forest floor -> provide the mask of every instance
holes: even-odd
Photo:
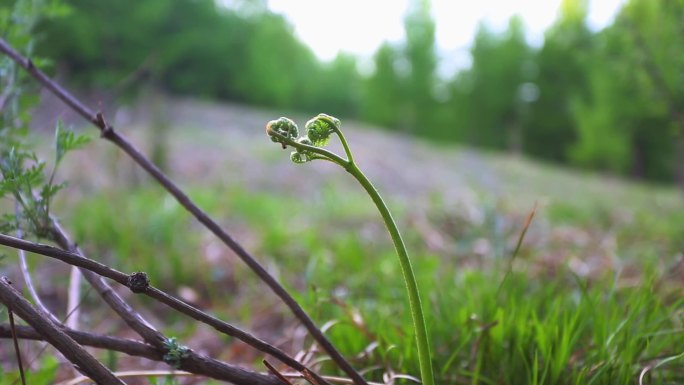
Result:
[[[546,164],[521,156],[490,152],[450,143],[437,143],[343,118],[343,129],[362,168],[387,198],[413,205],[424,205],[437,198],[448,204],[471,200],[474,195],[510,201],[524,211],[529,210],[534,203],[603,204],[621,202],[626,210],[635,205],[641,207],[652,205],[668,210],[684,208],[684,198],[676,188],[664,186],[653,186],[606,175]],[[165,105],[154,109],[156,113],[151,115],[147,102],[136,110],[124,109],[117,113],[114,124],[121,132],[134,138],[142,149],[153,151],[155,142],[164,148],[170,173],[174,178],[192,183],[210,180],[244,185],[256,189],[301,192],[332,185],[337,189],[360,190],[331,165],[321,164],[296,167],[288,161],[290,150],[277,152],[265,134],[265,123],[287,113],[239,105],[187,100],[165,100]],[[295,114],[291,116],[299,125],[301,132],[308,116]],[[340,154],[342,150],[337,143],[331,143],[331,148]]]

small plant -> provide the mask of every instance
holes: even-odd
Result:
[[[6,233],[19,228],[44,239],[51,239],[51,231],[50,204],[57,193],[67,185],[63,183],[55,183],[54,179],[58,168],[67,153],[80,148],[89,142],[89,137],[82,135],[77,135],[73,132],[65,129],[61,121],[57,122],[55,133],[55,158],[53,167],[48,179],[45,178],[46,163],[38,158],[33,151],[18,144],[7,149],[0,148],[0,198],[11,195],[22,209],[15,215],[4,215],[0,220],[0,229]]]
[[[164,346],[167,350],[163,357],[164,362],[168,364],[175,369],[179,369],[181,364],[181,360],[190,356],[190,349],[186,346],[182,345],[178,343],[175,337],[171,337],[164,341]]]
[[[407,289],[414,329],[416,336],[422,383],[426,385],[434,385],[434,381],[429,344],[426,325],[419,294],[418,285],[411,264],[406,247],[396,224],[386,204],[370,181],[363,173],[355,162],[347,141],[340,129],[341,123],[339,119],[325,114],[320,114],[307,122],[305,126],[305,135],[300,138],[298,126],[290,119],[283,117],[269,122],[266,127],[267,133],[273,142],[280,143],[284,149],[291,145],[296,150],[291,153],[290,158],[294,163],[300,164],[319,159],[329,161],[339,165],[352,175],[363,187],[375,204],[381,215],[394,244],[399,260]],[[328,144],[333,134],[337,135],[346,153],[347,159],[323,148]]]

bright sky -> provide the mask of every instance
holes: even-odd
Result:
[[[326,60],[334,58],[340,50],[369,58],[384,40],[397,41],[403,40],[403,20],[409,0],[268,0],[269,8],[275,12],[284,14],[294,26],[296,33],[302,41],[312,48],[320,58]],[[504,29],[510,17],[518,13],[523,19],[526,25],[530,43],[537,44],[543,40],[543,31],[555,21],[561,0],[480,0],[470,1],[448,0],[432,0],[432,12],[436,22],[436,39],[442,57],[457,57],[464,54],[474,35],[478,21],[485,20],[496,30]],[[619,7],[626,0],[590,0],[590,10],[588,18],[590,26],[595,29],[599,29],[610,23]]]

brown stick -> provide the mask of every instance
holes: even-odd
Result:
[[[154,347],[139,341],[95,334],[71,329],[63,329],[64,332],[80,345],[120,352],[128,355],[142,357],[152,360],[158,361],[162,361],[162,354],[157,351]],[[30,340],[45,341],[44,337],[32,327],[18,325],[15,329],[17,337],[21,339]],[[9,325],[5,324],[0,324],[0,338],[11,338],[11,331]]]
[[[236,338],[257,349],[276,358],[285,364],[300,372],[311,372],[308,368],[276,347],[228,323],[206,313],[148,284],[141,288],[132,288],[131,279],[132,275],[128,275],[77,253],[62,250],[62,249],[17,238],[0,233],[0,245],[3,245],[57,259],[70,265],[79,267],[97,275],[111,279],[127,287],[131,288],[134,292],[144,294],[157,300],[176,310],[210,326],[214,327],[218,331]],[[317,380],[323,384],[328,383],[323,378],[314,374]]]
[[[206,363],[200,364],[181,361],[181,369],[194,373],[237,384],[250,385],[282,385],[279,381],[273,377],[251,372],[209,359]],[[150,345],[137,341],[107,336],[103,336],[80,331],[67,329],[63,331],[81,345],[121,352],[133,356],[141,357],[156,361],[163,361],[163,355]],[[44,337],[31,327],[19,326],[17,330],[17,336],[22,339],[44,340]],[[0,338],[9,338],[11,332],[8,325],[0,325]]]
[[[14,289],[7,278],[4,277],[0,279],[0,300],[15,313],[27,322],[37,331],[52,345],[57,349],[71,362],[75,364],[83,373],[87,375],[99,384],[108,385],[126,385],[114,375],[96,359],[89,354],[77,343],[56,325],[51,322],[48,318],[37,310]]]
[[[161,352],[167,351],[163,343],[168,340],[163,334],[157,331],[125,302],[104,280],[101,276],[83,268],[81,270],[88,281],[103,295],[103,299],[116,311],[119,316],[151,345]],[[274,377],[260,375],[214,359],[189,351],[189,356],[181,360],[179,369],[180,369],[218,379],[229,381],[237,385],[269,385],[273,383]],[[81,250],[71,242],[67,234],[53,218],[52,227],[53,237],[62,248],[70,251],[78,258],[85,259]],[[101,287],[106,291],[101,293]],[[106,267],[113,272],[117,271]],[[92,283],[89,278],[93,279]]]
[[[143,338],[149,344],[159,349],[163,348],[166,338],[143,318],[141,315],[131,308],[127,302],[117,294],[101,276],[91,271],[84,266],[80,266],[83,275],[86,279],[108,305],[113,310],[119,315],[126,324]],[[65,231],[62,230],[57,221],[53,219],[52,228],[52,233],[53,237],[57,243],[62,249],[70,251],[77,258],[83,258],[83,253],[77,246],[70,241]],[[113,270],[103,265],[105,269]]]
[[[26,251],[56,259],[71,265],[80,267],[116,281],[126,286],[127,275],[96,261],[84,257],[77,253],[70,251],[66,251],[53,246],[33,242],[23,239],[14,237],[4,234],[0,234],[0,244],[6,246],[16,249]]]
[[[18,253],[20,264],[20,269],[22,273],[26,287],[33,301],[38,308],[50,318],[53,323],[58,324],[62,324],[61,320],[47,308],[38,294],[38,292],[35,287],[29,269],[26,257],[24,250],[18,249]],[[22,214],[19,203],[15,202],[15,214],[18,218]],[[23,230],[18,226],[16,233],[16,238],[23,239]]]
[[[11,338],[12,338],[17,361],[19,371],[22,385],[26,385],[25,375],[23,365],[20,348],[19,347],[18,339],[16,331],[17,326],[14,321],[13,310],[8,306],[8,311],[9,325],[11,334]]]
[[[304,325],[313,337],[345,373],[351,377],[356,385],[369,385],[362,377],[337,350],[297,302],[274,277],[270,275],[260,263],[201,209],[158,168],[141,153],[127,140],[116,132],[105,120],[102,114],[93,112],[61,86],[35,67],[33,63],[14,50],[5,40],[0,38],[0,51],[9,57],[58,97],[76,112],[89,121],[99,129],[102,137],[112,142],[124,151],[170,193],[188,211],[201,223],[214,234],[249,266],[261,280],[265,282],[271,289],[291,310],[294,314]]]
[[[268,371],[278,378],[283,384],[288,385],[294,385],[285,377],[272,365],[266,360],[263,360],[264,365],[267,367]]]

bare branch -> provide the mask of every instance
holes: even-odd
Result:
[[[53,258],[74,266],[80,267],[116,281],[126,286],[128,275],[117,270],[111,268],[101,263],[85,257],[73,251],[66,251],[60,248],[44,244],[37,243],[3,234],[0,234],[0,244],[6,246],[17,249],[26,251]]]
[[[179,369],[194,373],[201,374],[221,380],[228,381],[236,385],[282,385],[278,379],[272,376],[253,372],[210,358],[202,356],[191,351],[190,356],[182,360]]]
[[[276,347],[228,323],[206,313],[148,284],[141,290],[137,289],[133,292],[139,292],[157,300],[178,311],[213,327],[218,331],[233,337],[237,338],[256,349],[272,356],[299,372],[311,371],[305,366]],[[4,234],[0,234],[0,244],[57,259],[66,263],[89,270],[90,274],[96,274],[113,280],[131,289],[131,276],[93,260],[87,258],[77,253],[67,251],[54,247],[12,237]],[[322,384],[328,383],[318,375],[314,374],[317,380]]]
[[[180,369],[197,374],[241,385],[281,385],[279,381],[274,377],[252,372],[209,358],[204,357],[191,352],[192,359],[185,359],[181,362]],[[133,356],[143,357],[155,361],[163,361],[163,353],[149,345],[138,341],[107,336],[102,336],[85,332],[67,329],[62,331],[81,345],[121,352]],[[16,330],[18,338],[36,340],[46,340],[46,338],[31,327],[19,326]],[[12,335],[8,324],[0,325],[0,338],[8,338]]]
[[[181,360],[179,368],[191,372],[222,380],[229,381],[237,385],[271,385],[276,383],[274,378],[249,371],[190,351],[188,357]],[[165,352],[164,343],[167,339],[164,335],[154,329],[117,294],[98,274],[82,269],[84,275],[90,283],[89,277],[94,278],[95,287],[99,292],[101,287],[106,287],[105,291],[100,293],[103,297],[124,321],[140,334],[146,342],[155,347],[158,351]],[[54,235],[61,247],[70,250],[78,259],[87,260],[80,249],[70,241],[67,235],[59,226],[57,222],[53,221],[53,229]],[[119,283],[128,286],[128,275],[110,268],[95,261],[88,260],[103,266],[110,271]],[[152,336],[152,338],[146,337],[146,334]],[[125,283],[121,281],[125,277]],[[143,334],[138,330],[142,330]]]
[[[64,332],[81,345],[86,346],[120,352],[128,355],[142,357],[156,361],[162,361],[162,354],[157,351],[154,347],[139,341],[95,334],[69,329],[64,329]],[[28,326],[16,326],[16,333],[18,338],[28,340],[45,341],[44,337],[33,328]],[[8,324],[0,324],[0,338],[10,338],[11,332]]]
[[[26,385],[25,375],[23,365],[21,354],[18,342],[18,337],[16,331],[17,326],[14,321],[14,318],[12,309],[8,307],[8,311],[9,325],[14,347],[16,357],[20,375],[21,381],[23,385]]]
[[[369,385],[362,377],[337,350],[298,303],[274,277],[248,252],[199,207],[157,167],[142,154],[126,139],[114,131],[113,127],[106,122],[102,114],[93,112],[61,86],[35,67],[33,63],[14,50],[4,39],[0,39],[0,51],[9,57],[58,97],[76,112],[99,128],[102,137],[112,142],[124,151],[170,193],[178,202],[247,264],[261,280],[265,282],[278,297],[290,308],[293,313],[304,325],[313,337],[345,373],[351,377],[356,385]]]
[[[53,323],[58,324],[62,323],[57,316],[56,316],[45,306],[33,284],[33,281],[31,276],[26,258],[25,251],[17,248],[20,263],[20,267],[24,281],[28,290],[29,294],[38,308],[39,308],[50,318]],[[21,212],[19,203],[15,203],[15,212],[17,216],[21,215]],[[23,231],[18,227],[16,231],[17,238],[23,238]]]
[[[142,342],[133,340],[94,334],[81,331],[67,329],[63,331],[80,344],[86,346],[120,352],[133,356],[143,357],[155,361],[163,361],[163,354],[158,351],[153,347]],[[31,327],[25,326],[17,326],[16,331],[17,337],[22,339],[39,340],[44,340],[44,337]],[[281,384],[275,378],[265,381],[261,374],[254,378],[254,384],[259,384],[270,385]],[[11,331],[9,325],[5,324],[0,324],[0,338],[11,338]],[[209,373],[198,372],[193,373],[210,376],[221,379],[232,381],[232,377],[218,377]],[[251,384],[251,382],[246,383]]]
[[[28,323],[36,330],[51,344],[73,363],[77,365],[83,373],[89,376],[99,384],[107,385],[112,384],[124,384],[97,360],[88,353],[84,349],[43,314],[37,310],[13,288],[7,278],[2,278],[0,281],[0,300],[9,308]]]
[[[73,266],[70,271],[69,283],[68,298],[66,310],[67,316],[65,322],[66,326],[72,329],[78,329],[78,325],[80,318],[80,304],[81,290],[82,274],[80,270]]]
[[[272,365],[266,360],[263,360],[264,365],[267,367],[268,371],[278,378],[281,382],[282,383],[286,385],[294,385],[286,378]]]
[[[79,248],[71,242],[65,231],[60,227],[58,222],[53,219],[52,225],[53,237],[60,246],[78,259],[88,261],[93,264],[103,266],[103,274],[106,270],[112,277],[85,269],[85,265],[81,271],[86,278],[100,293],[103,298],[129,326],[138,332],[148,344],[153,345],[158,351],[166,353],[165,343],[167,339],[163,334],[157,331],[125,302],[109,285],[105,283],[100,275],[111,278],[128,287],[129,283],[129,276],[95,261],[87,259]],[[181,360],[179,368],[191,372],[205,375],[214,378],[229,381],[237,385],[268,385],[273,384],[275,379],[270,376],[266,376],[245,370],[229,364],[189,351],[189,356]],[[54,250],[60,249],[50,248]]]
[[[99,273],[93,273],[93,269],[74,263],[70,263],[83,268],[81,271],[88,282],[96,289],[98,293],[103,299],[122,319],[129,327],[135,331],[148,343],[160,349],[164,346],[165,337],[151,325],[138,313],[129,306],[104,280],[101,276],[109,277],[107,275]],[[94,264],[101,270],[105,271],[109,270],[111,274],[126,275],[104,265],[92,260],[87,260],[81,250],[74,244],[70,240],[66,233],[59,225],[57,221],[53,219],[52,224],[52,232],[53,238],[62,249],[71,251],[71,257],[87,261],[86,263]],[[31,250],[25,250],[34,252],[41,253]],[[57,248],[49,247],[53,250]]]
[[[18,250],[20,265],[21,270],[23,278],[29,293],[34,302],[54,323],[59,324],[62,322],[46,307],[37,293],[32,281],[29,270],[24,250]],[[22,236],[18,234],[20,237]]]
[[[274,357],[294,369],[302,373],[309,372],[322,384],[329,384],[323,378],[313,372],[304,365],[281,350],[251,334],[215,317],[200,310],[154,287],[151,287],[143,293],[190,317],[211,326],[218,331],[227,335],[235,337],[258,350]]]

